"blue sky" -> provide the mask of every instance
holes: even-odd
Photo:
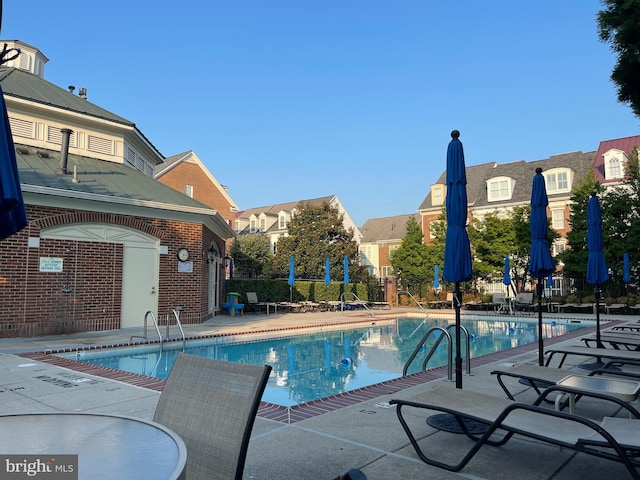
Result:
[[[135,0],[68,4],[46,0],[5,0],[1,38],[21,40],[39,48],[49,59],[44,78],[61,87],[87,87],[89,100],[134,122],[165,157],[193,149],[242,209],[336,194],[359,226],[368,219],[415,212],[446,164],[446,150],[452,129],[460,130],[468,166],[488,162],[531,161],[570,151],[595,151],[600,141],[640,134],[639,121],[627,106],[617,103],[615,87],[609,79],[616,57],[607,44],[599,43],[595,18],[602,6],[598,0],[538,0],[531,2],[504,0],[242,0],[185,0],[178,2]]]

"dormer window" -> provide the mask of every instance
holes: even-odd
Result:
[[[603,155],[604,159],[604,172],[606,180],[619,179],[623,179],[625,172],[626,158],[623,151],[616,149],[611,149]]]
[[[287,228],[287,217],[286,212],[282,211],[278,213],[278,229],[283,230]]]
[[[513,189],[515,182],[509,177],[496,177],[487,181],[487,193],[489,202],[498,201],[502,201],[511,199]]]
[[[256,216],[252,214],[250,217],[249,221],[250,233],[256,233],[258,229],[257,228],[257,220],[258,220]]]
[[[546,191],[551,194],[556,193],[565,193],[570,191],[570,183],[569,179],[570,177],[568,169],[553,169],[544,172]]]
[[[444,202],[444,187],[441,185],[434,185],[436,186],[432,186],[431,192],[431,196],[432,206],[439,206],[443,204]]]
[[[260,230],[261,232],[265,232],[267,228],[266,225],[266,216],[263,212],[263,214],[261,214],[259,221],[260,226]]]

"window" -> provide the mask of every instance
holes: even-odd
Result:
[[[568,171],[557,171],[555,172],[545,172],[545,181],[547,193],[556,193],[565,192],[569,191]]]
[[[194,186],[186,184],[185,187],[184,192],[186,196],[193,198],[193,187]]]
[[[556,256],[560,254],[565,251],[566,247],[565,243],[554,243],[552,247],[553,256]]]
[[[435,206],[442,205],[444,201],[443,198],[443,188],[440,186],[434,186],[432,189],[432,206]]]
[[[552,210],[552,228],[556,230],[561,230],[565,229],[564,209],[554,209],[556,210]]]
[[[606,180],[622,179],[625,175],[625,167],[628,160],[624,151],[616,149],[612,149],[604,154],[603,157],[604,175]]]
[[[511,198],[511,193],[512,183],[510,178],[504,177],[500,177],[492,179],[487,182],[487,189],[488,201],[496,201],[507,200]]]
[[[285,229],[286,227],[286,216],[284,213],[280,213],[282,214],[279,214],[278,227],[280,229]]]
[[[250,221],[250,233],[255,233],[257,229],[256,228],[256,218],[251,218]]]
[[[382,277],[387,277],[391,275],[392,271],[392,267],[390,266],[382,266],[381,269]]]
[[[265,232],[266,230],[266,219],[265,217],[261,217],[260,220],[260,231]]]

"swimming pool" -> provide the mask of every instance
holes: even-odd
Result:
[[[243,363],[272,365],[273,370],[263,397],[264,401],[284,406],[292,406],[401,377],[405,363],[430,326],[448,326],[449,320],[407,318],[380,322],[363,327],[333,331],[319,331],[309,334],[275,338],[246,340],[246,335],[231,337],[227,336],[188,341],[184,351],[190,354]],[[168,375],[178,352],[182,351],[182,342],[165,343],[162,353],[157,344],[65,353],[58,356],[124,371],[165,379]],[[462,323],[471,335],[471,358],[531,343],[537,342],[537,322],[533,319],[514,318],[505,320],[494,318],[463,319]],[[591,324],[559,322],[544,324],[544,338],[560,336]],[[446,365],[448,359],[446,346],[443,341],[427,368]],[[419,370],[423,361],[416,361],[408,373],[413,373]],[[423,349],[427,351],[434,340],[429,340]]]

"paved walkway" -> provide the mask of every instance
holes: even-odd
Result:
[[[629,478],[626,470],[617,464],[527,440],[515,439],[503,447],[484,447],[461,473],[452,473],[426,465],[418,459],[399,424],[394,409],[386,405],[391,398],[407,398],[443,382],[453,388],[444,378],[447,369],[436,369],[416,384],[397,382],[389,389],[344,396],[352,399],[335,407],[288,421],[270,417],[268,408],[263,408],[255,424],[248,454],[244,479],[330,479],[352,467],[361,468],[370,479],[492,479],[547,480]],[[134,385],[130,382],[111,379],[33,359],[31,352],[127,343],[131,335],[140,333],[139,328],[113,332],[51,336],[29,339],[0,339],[0,413],[60,411],[101,412],[151,418],[159,395],[158,390]],[[371,323],[381,318],[402,315],[396,311],[380,310],[375,318],[362,314],[331,312],[276,315],[248,314],[243,317],[218,317],[201,325],[184,327],[188,336],[274,331],[342,324]],[[489,372],[497,365],[504,363],[537,363],[537,352],[533,346],[474,360],[472,376],[464,376],[463,389],[489,393],[504,398],[504,393]],[[421,443],[435,455],[450,459],[452,455],[469,447],[470,441],[464,437],[434,430],[418,417],[423,429]],[[580,405],[588,415],[602,415],[601,406],[591,405],[585,399]],[[535,397],[530,390],[520,385],[517,399],[530,402]],[[620,318],[602,315],[603,320]],[[565,343],[577,344],[575,337]],[[638,317],[620,317],[627,321]],[[575,368],[574,362],[563,368]],[[573,316],[589,319],[593,316]]]

